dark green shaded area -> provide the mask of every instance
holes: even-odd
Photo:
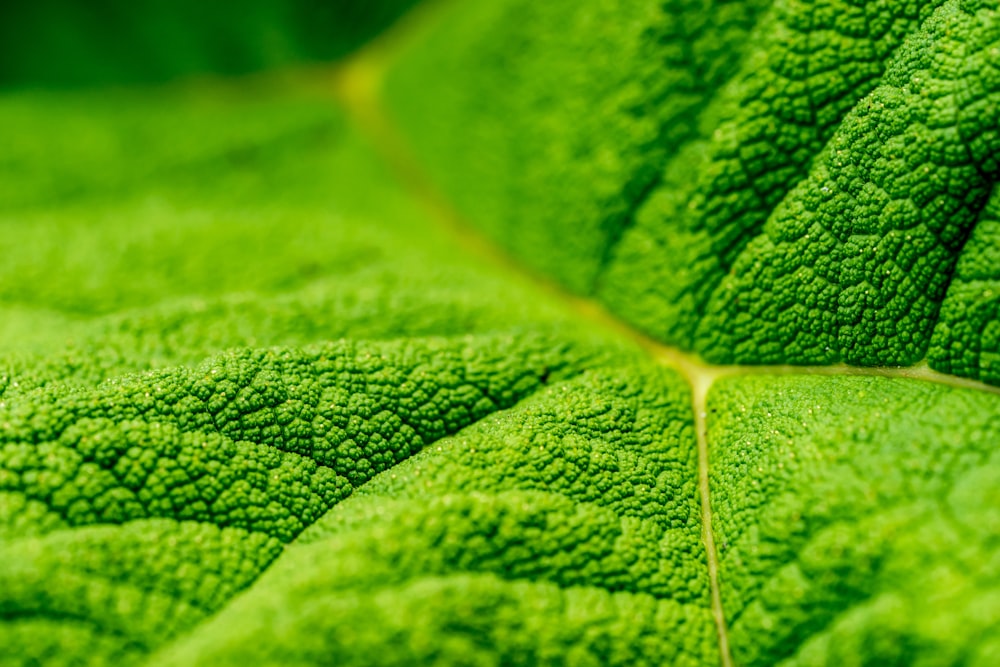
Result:
[[[205,2],[196,0],[41,0],[7,3],[0,11],[0,41],[5,47],[0,63],[0,87],[31,87],[160,82],[186,75],[209,73],[232,75],[299,63],[328,61],[341,57],[376,35],[413,4],[415,0],[291,0],[245,0],[237,4]]]
[[[713,523],[720,560],[721,593],[736,665],[923,665],[990,664],[997,656],[997,629],[1000,625],[1000,496],[1000,459],[997,455],[999,396],[909,380],[838,377],[753,377],[725,379],[711,391],[709,429]]]

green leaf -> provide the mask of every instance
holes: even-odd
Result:
[[[377,43],[328,70],[126,89],[5,91],[0,99],[0,557],[0,665],[497,664],[664,665],[992,665],[1000,659],[1000,295],[1000,189],[1000,6],[995,1],[553,2],[431,3]],[[170,74],[224,65],[166,49],[180,59]],[[278,21],[272,27],[309,57],[310,40]],[[147,27],[181,7],[133,17]],[[233,34],[256,35],[253,11]],[[135,79],[93,69],[90,81]],[[358,43],[372,26],[361,20],[347,42]]]

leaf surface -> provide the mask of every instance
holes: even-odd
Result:
[[[0,175],[0,664],[168,664],[991,665],[1000,660],[1000,498],[997,270],[1000,9],[994,1],[551,3],[504,0],[427,8],[397,35],[327,72],[117,90],[9,91],[0,96],[0,126],[7,128]]]

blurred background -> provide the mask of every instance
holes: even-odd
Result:
[[[99,84],[156,83],[199,73],[242,74],[275,67],[329,61],[350,52],[388,26],[418,0],[244,0],[234,3],[205,0],[23,0],[0,4],[0,88],[78,87]]]

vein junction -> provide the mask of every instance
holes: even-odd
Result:
[[[337,100],[433,220],[443,227],[471,255],[492,264],[514,279],[530,284],[586,321],[633,342],[645,350],[653,361],[681,373],[690,388],[698,453],[699,478],[698,482],[702,515],[702,538],[705,546],[711,594],[711,605],[719,643],[721,665],[725,667],[733,666],[719,584],[719,561],[712,528],[709,475],[709,447],[707,433],[708,394],[717,380],[731,376],[763,375],[873,376],[927,381],[952,387],[1000,395],[1000,388],[978,381],[945,374],[931,369],[925,360],[908,367],[863,367],[838,364],[823,366],[763,365],[715,365],[707,363],[697,355],[656,341],[617,318],[596,301],[573,294],[547,277],[533,272],[498,248],[463,219],[431,184],[408,149],[407,144],[381,106],[380,91],[384,75],[395,53],[405,49],[405,43],[435,11],[440,3],[432,3],[406,17],[402,22],[333,71],[333,91]]]

